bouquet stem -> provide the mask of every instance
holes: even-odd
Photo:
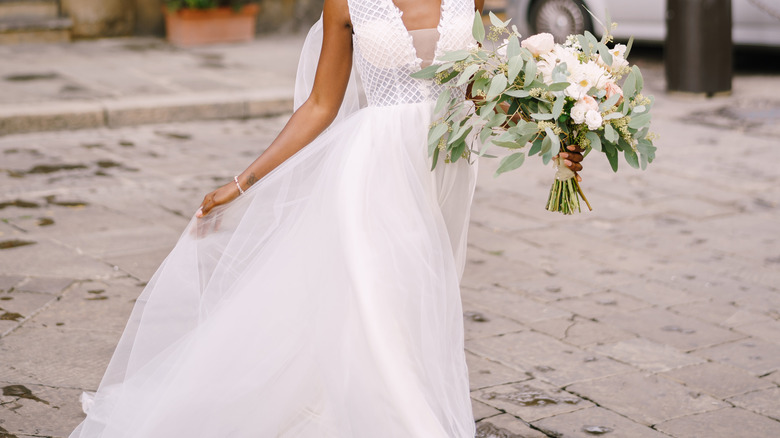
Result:
[[[584,200],[589,210],[593,210],[576,179],[575,174],[563,165],[561,158],[557,163],[558,169],[555,179],[548,198],[546,210],[554,212],[560,212],[567,215],[573,214],[575,212],[581,212],[580,197]]]

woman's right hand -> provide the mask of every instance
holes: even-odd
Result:
[[[237,198],[240,194],[236,185],[235,182],[230,182],[215,190],[205,196],[200,206],[195,215],[197,218],[201,218],[209,214],[210,211],[217,206],[226,204]]]

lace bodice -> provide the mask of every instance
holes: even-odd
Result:
[[[362,81],[369,106],[386,106],[435,100],[444,88],[430,80],[413,79],[410,74],[420,70],[423,60],[417,57],[413,39],[402,22],[402,12],[392,0],[348,0],[352,24],[354,30],[355,64]],[[441,16],[438,28],[439,36],[434,52],[436,57],[447,51],[467,48],[475,44],[471,31],[474,14],[474,0],[442,0],[441,9]]]

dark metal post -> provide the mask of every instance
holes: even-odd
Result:
[[[708,94],[708,96],[731,91],[732,77],[732,0],[667,0],[667,33],[664,50],[665,56],[665,67],[668,91],[677,91]]]

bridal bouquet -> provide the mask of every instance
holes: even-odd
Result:
[[[496,175],[516,169],[522,165],[526,157],[539,154],[546,165],[569,145],[579,145],[586,156],[594,150],[605,155],[615,172],[620,152],[631,167],[644,169],[655,157],[654,136],[649,130],[653,98],[642,94],[643,80],[640,70],[626,61],[631,45],[613,44],[609,30],[615,25],[611,22],[600,41],[590,33],[569,36],[564,44],[555,44],[551,34],[538,34],[521,41],[517,28],[491,14],[492,27],[487,37],[481,17],[477,12],[473,28],[474,38],[481,44],[473,49],[448,52],[438,58],[443,64],[430,66],[414,74],[418,78],[431,78],[447,86],[438,99],[435,112],[442,117],[430,127],[428,139],[429,151],[435,166],[440,155],[453,162],[472,153],[485,157],[489,145],[510,149],[512,153],[501,159]],[[580,197],[590,206],[571,170],[564,166],[562,158],[556,158],[557,171],[546,209],[567,214],[580,210]],[[478,135],[483,148],[474,151],[467,143],[472,132]],[[470,88],[472,100],[463,100],[463,86]]]

